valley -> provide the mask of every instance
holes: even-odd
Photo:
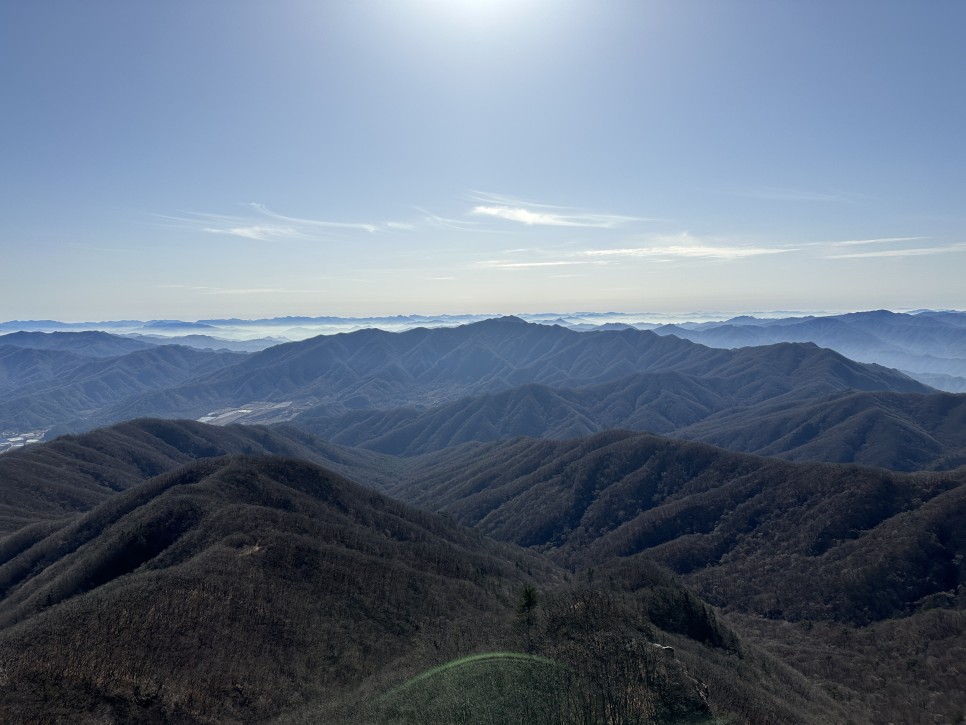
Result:
[[[228,408],[212,411],[198,419],[198,422],[207,423],[213,425],[227,425],[233,423],[273,423],[288,420],[294,416],[295,412],[291,411],[292,401],[285,401],[277,403],[254,401],[243,404],[241,408]]]
[[[16,431],[10,430],[0,432],[0,454],[10,450],[18,449],[28,445],[40,443],[43,439],[46,433],[45,429],[40,430],[22,431]]]

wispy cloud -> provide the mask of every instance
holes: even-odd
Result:
[[[958,243],[950,245],[937,247],[916,247],[887,250],[878,250],[870,252],[863,252],[829,255],[825,258],[834,259],[880,258],[901,257],[926,256],[966,252],[966,243]]]
[[[337,221],[280,215],[259,202],[244,205],[248,213],[235,215],[198,212],[188,213],[181,216],[161,215],[156,216],[176,225],[216,235],[224,235],[265,242],[279,242],[330,238],[341,233],[369,233],[409,231],[414,227],[410,223],[393,221],[378,223]]]
[[[826,242],[816,244],[826,244],[832,246],[855,246],[860,245],[883,244],[901,242],[918,241],[928,239],[928,237],[916,236],[912,237],[902,237],[880,238]]]
[[[302,227],[325,229],[348,229],[372,232],[383,231],[388,228],[388,224],[378,224],[351,222],[333,221],[293,217],[275,213],[260,203],[251,203],[249,206],[266,217]]]
[[[305,238],[305,234],[294,227],[277,225],[254,224],[246,226],[212,227],[203,227],[203,231],[214,234],[221,234],[261,241],[278,241]]]
[[[661,235],[650,238],[646,246],[586,250],[578,253],[582,256],[589,257],[620,258],[645,258],[658,260],[681,259],[699,259],[732,260],[797,251],[797,248],[780,246],[758,246],[737,244],[723,240],[698,238],[685,233],[678,235]]]
[[[779,254],[795,250],[783,248],[745,247],[674,246],[664,246],[660,247],[648,247],[613,249],[589,250],[580,253],[592,257],[636,257],[659,258],[686,258],[730,260],[765,255]]]
[[[449,231],[463,231],[476,232],[483,231],[476,222],[449,218],[438,215],[420,207],[413,207],[423,215],[422,221],[429,226]]]
[[[562,213],[553,213],[542,211],[535,211],[521,207],[497,206],[480,206],[473,207],[472,214],[487,216],[504,220],[517,222],[530,226],[534,225],[549,226],[573,227],[612,228],[632,220],[632,217],[617,217],[609,215]]]
[[[800,251],[795,247],[778,245],[772,246],[741,244],[722,238],[700,238],[685,233],[676,235],[654,235],[635,246],[600,248],[566,251],[559,247],[555,249],[521,249],[505,250],[506,255],[514,252],[514,256],[477,262],[476,267],[512,270],[538,268],[572,267],[582,265],[618,265],[621,260],[640,259],[655,263],[665,263],[690,260],[728,261]]]
[[[471,214],[519,223],[529,226],[548,226],[611,229],[636,221],[645,221],[644,218],[586,211],[570,207],[550,205],[515,199],[500,195],[475,192],[468,196],[471,201],[483,202],[472,207]]]
[[[403,234],[420,229],[436,229],[448,232],[469,232],[493,234],[506,234],[510,232],[509,226],[491,223],[494,219],[525,226],[612,229],[634,222],[656,220],[632,216],[603,213],[570,207],[552,205],[479,192],[472,192],[462,197],[476,203],[463,216],[456,218],[439,214],[418,206],[413,206],[419,218],[375,222],[309,218],[278,213],[264,204],[256,202],[244,204],[242,214],[225,214],[202,212],[186,212],[180,215],[153,215],[170,225],[214,235],[234,237],[261,242],[274,243],[334,239],[360,234]]]

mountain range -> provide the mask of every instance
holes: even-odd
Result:
[[[965,414],[964,397],[936,391],[896,371],[873,364],[861,364],[810,343],[784,343],[731,350],[710,348],[673,337],[632,329],[584,332],[503,318],[452,328],[420,329],[397,333],[369,330],[284,344],[251,354],[205,351],[170,345],[143,347],[147,343],[97,332],[8,334],[18,345],[0,345],[0,428],[16,432],[48,430],[48,437],[144,416],[218,419],[212,412],[229,411],[228,421],[267,422],[290,420],[305,430],[336,442],[386,453],[412,455],[471,440],[493,440],[520,435],[562,438],[622,427],[712,443],[735,450],[802,460],[860,463],[905,470],[953,468],[966,460],[966,441],[958,434]]]
[[[233,353],[200,351],[180,346],[151,346],[117,355],[106,352],[117,348],[114,340],[91,342],[86,336],[92,333],[60,333],[64,335],[82,335],[78,351],[63,349],[74,344],[60,343],[60,347],[32,348],[0,344],[0,428],[18,430],[53,427],[90,418],[97,419],[99,412],[151,391],[176,385],[186,380],[238,362],[238,356]]]
[[[781,342],[813,342],[823,347],[833,349],[854,360],[876,363],[908,372],[928,384],[952,392],[966,392],[966,315],[961,312],[924,310],[911,315],[879,310],[817,317],[763,318],[744,316],[721,322],[657,326],[652,329],[659,334],[669,334],[710,346],[728,348],[765,345]]]
[[[199,418],[214,409],[243,406],[252,401],[289,402],[287,416],[320,405],[331,413],[406,405],[430,406],[471,394],[494,392],[533,383],[555,388],[571,388],[617,380],[634,374],[672,372],[695,377],[722,379],[722,384],[754,400],[786,394],[793,388],[811,395],[850,389],[926,392],[931,389],[891,370],[874,365],[863,365],[808,345],[783,345],[734,351],[713,349],[646,331],[625,330],[579,333],[559,327],[526,323],[517,318],[501,318],[453,328],[416,329],[401,333],[366,330],[279,345],[248,355],[199,351],[166,345],[106,358],[84,332],[36,343],[21,339],[20,346],[2,346],[7,354],[0,358],[0,405],[13,406],[6,414],[0,406],[0,422],[14,428],[19,410],[24,417],[21,426],[38,426],[54,420],[76,430],[144,415]],[[101,374],[109,376],[111,393],[98,392]]]
[[[966,547],[966,469],[945,473],[904,474],[857,466],[794,463],[729,452],[715,447],[624,431],[611,431],[571,440],[547,441],[525,438],[486,444],[468,444],[421,457],[387,493],[425,508],[443,511],[493,537],[544,551],[561,564],[582,568],[642,553],[682,574],[715,603],[759,615],[796,620],[844,620],[863,624],[911,612],[936,596],[966,596],[966,572],[961,555]],[[767,562],[782,560],[785,566],[771,570]],[[879,557],[888,548],[890,558]]]
[[[963,312],[943,310],[918,310],[907,312],[874,311],[789,316],[789,312],[734,316],[711,313],[676,315],[649,313],[584,312],[566,313],[524,313],[519,317],[533,323],[563,326],[576,331],[651,329],[660,334],[671,334],[710,346],[729,348],[766,345],[781,342],[813,342],[863,362],[874,362],[908,372],[927,384],[951,392],[966,392],[966,369],[963,352],[966,342],[966,316]],[[176,320],[131,320],[67,323],[49,320],[0,322],[0,330],[40,332],[100,330],[154,344],[177,344],[205,349],[253,352],[281,343],[317,336],[373,328],[396,332],[417,328],[449,327],[483,321],[493,315],[402,315],[383,317],[350,318],[330,316],[310,316],[257,319],[209,319],[192,322]]]
[[[730,449],[792,459],[864,464],[906,471],[955,468],[966,463],[966,441],[961,433],[966,423],[966,396],[940,393],[928,394],[847,391],[810,397],[800,388],[762,400],[739,389],[732,393],[720,379],[704,379],[673,373],[639,375],[594,386],[560,390],[532,384],[502,392],[470,397],[426,410],[411,408],[357,411],[333,417],[312,409],[296,417],[291,423],[338,443],[399,455],[415,455],[470,441],[489,441],[523,435],[551,438],[567,438],[615,428],[655,432],[685,439],[709,442]]]
[[[540,324],[513,317],[402,331],[360,330],[265,347],[204,349],[228,321],[158,321],[122,335],[93,331],[19,331],[0,338],[0,463],[0,713],[15,722],[528,723],[702,723],[957,722],[966,709],[966,396],[934,389],[918,371],[856,361],[807,337],[869,351],[957,361],[960,313],[873,314],[769,321],[751,318],[642,331],[620,318],[541,317]],[[763,344],[730,347],[732,333]],[[319,324],[322,318],[292,318],[286,325]]]

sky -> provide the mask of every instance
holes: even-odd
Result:
[[[88,320],[575,311],[966,309],[966,2],[868,0],[332,0],[328,1],[168,0],[161,2],[39,0],[0,4],[0,319]]]

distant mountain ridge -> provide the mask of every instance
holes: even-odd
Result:
[[[748,376],[747,389],[771,385],[775,395],[782,390],[781,374],[816,375],[811,384],[817,392],[847,388],[926,392],[932,389],[886,368],[857,364],[813,346],[777,346],[767,353],[711,349],[686,341],[633,329],[584,333],[528,323],[511,316],[454,328],[418,329],[400,333],[366,330],[284,344],[250,355],[236,365],[167,390],[151,393],[132,403],[109,411],[112,416],[153,415],[199,416],[217,406],[239,405],[251,400],[299,401],[302,410],[314,404],[342,410],[436,404],[474,393],[493,392],[529,383],[561,388],[601,383],[638,373],[672,371],[688,374]],[[825,372],[837,377],[839,382],[820,379]],[[763,364],[772,367],[756,371]]]
[[[692,325],[666,325],[653,328],[657,334],[669,334],[713,347],[731,348],[787,342],[813,342],[823,347],[833,349],[854,360],[877,363],[923,376],[924,381],[952,392],[966,392],[966,312],[929,311],[907,314],[879,310],[817,317],[783,318],[779,319],[746,317],[721,322]],[[943,381],[943,375],[954,379]]]
[[[65,335],[80,335],[82,354],[62,349],[66,341],[59,341],[60,347],[47,349],[19,347],[8,345],[0,346],[0,429],[48,428],[87,418],[97,419],[99,411],[154,390],[171,386],[205,373],[236,363],[240,356],[235,353],[202,351],[175,345],[156,346],[130,341],[138,349],[120,354],[108,354],[107,349],[117,344],[116,340],[91,342],[86,333],[61,333]]]
[[[963,456],[953,437],[930,431],[944,419],[920,406],[881,419],[889,440],[901,442],[894,456],[886,449],[860,452],[865,440],[851,428],[873,429],[857,418],[843,427],[816,425],[814,419],[797,422],[793,411],[840,406],[833,397],[854,391],[928,394],[932,389],[894,370],[856,362],[810,343],[780,343],[763,347],[724,350],[632,328],[582,332],[505,317],[451,328],[420,328],[397,334],[373,329],[284,344],[249,354],[207,351],[172,345],[152,346],[118,355],[117,350],[144,343],[101,333],[22,333],[13,338],[28,347],[0,345],[0,430],[57,433],[79,432],[113,422],[145,417],[185,418],[250,422],[297,420],[304,429],[348,445],[363,445],[378,452],[414,454],[469,440],[489,440],[516,435],[567,437],[621,426],[719,443],[732,448],[800,458],[863,462],[900,468],[949,467]],[[851,448],[827,439],[844,431],[854,442]],[[764,414],[772,421],[766,429],[755,424]],[[822,419],[841,418],[846,413],[830,411]]]
[[[966,312],[947,310],[919,310],[899,313],[883,310],[835,314],[753,316],[749,314],[712,321],[691,321],[696,317],[703,320],[713,319],[713,312],[696,315],[664,315],[649,313],[585,312],[524,314],[526,321],[549,325],[556,324],[583,331],[632,327],[655,330],[660,334],[672,334],[714,347],[756,346],[781,342],[814,342],[862,362],[874,362],[916,374],[924,382],[950,392],[966,392]],[[172,343],[215,349],[261,349],[281,340],[305,339],[314,335],[373,328],[397,331],[419,327],[449,327],[493,318],[487,314],[404,315],[356,318],[329,316],[296,316],[244,320],[235,318],[190,321],[170,320],[126,320],[70,323],[48,320],[0,322],[0,331],[58,331],[99,330],[151,339],[161,333]]]
[[[112,357],[135,351],[154,347],[151,343],[145,342],[100,331],[89,331],[71,332],[57,331],[53,332],[19,331],[0,335],[0,347],[8,345],[20,348],[52,350],[64,350],[77,354],[98,357]]]

